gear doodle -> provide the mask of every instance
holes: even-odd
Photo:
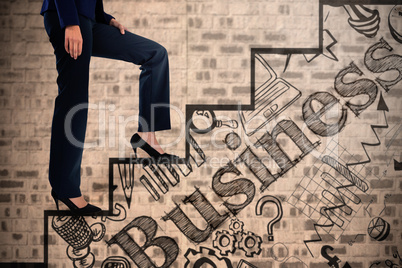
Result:
[[[213,267],[226,268],[233,268],[231,261],[227,258],[224,257],[222,258],[217,257],[214,250],[208,248],[202,247],[200,247],[200,251],[198,253],[196,250],[189,248],[185,254],[186,255],[184,255],[187,260],[187,261],[184,266],[184,268],[198,268],[202,267],[203,264],[209,264]]]
[[[216,237],[213,241],[213,247],[219,250],[221,255],[223,256],[227,256],[229,252],[233,254],[236,250],[235,246],[236,240],[235,236],[231,235],[228,231],[224,230],[222,232],[218,231],[215,233]]]
[[[259,255],[261,251],[261,245],[262,241],[261,237],[260,237],[249,231],[247,234],[243,233],[243,237],[241,241],[239,243],[239,249],[243,250],[244,251],[246,256],[248,257],[252,257],[255,255]]]
[[[239,233],[236,233],[232,236],[234,236],[236,240],[235,244],[235,248],[240,248],[239,246],[240,242],[243,238],[243,235],[246,233],[242,232],[237,232]]]
[[[229,228],[234,234],[239,233],[243,233],[243,229],[244,223],[241,221],[237,219],[231,219],[231,222]]]

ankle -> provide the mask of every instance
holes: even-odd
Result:
[[[81,197],[71,198],[68,199],[75,204],[78,208],[82,208],[86,206],[88,204],[85,200],[83,196],[79,196]]]

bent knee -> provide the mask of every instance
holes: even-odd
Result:
[[[164,58],[162,57],[167,57],[168,55],[168,53],[165,47],[161,45],[159,45],[156,49],[156,56],[160,57]]]

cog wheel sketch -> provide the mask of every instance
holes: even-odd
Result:
[[[226,256],[227,256],[229,252],[234,253],[236,249],[235,246],[236,240],[235,236],[231,235],[228,231],[224,230],[222,232],[218,231],[217,231],[215,235],[216,237],[213,241],[213,246],[214,248],[219,250],[221,255]]]
[[[233,231],[234,234],[239,233],[243,233],[243,229],[244,223],[241,221],[237,219],[232,219],[229,227],[230,230]]]
[[[221,258],[216,256],[215,251],[211,249],[203,247],[200,247],[200,251],[199,252],[193,249],[189,248],[185,254],[184,256],[187,260],[187,261],[184,266],[184,268],[199,268],[204,264],[210,264],[212,268],[213,267],[220,268],[233,268],[231,261],[227,258],[223,257]]]
[[[249,231],[250,232],[244,233],[243,234],[242,239],[239,243],[239,249],[240,249],[244,251],[246,256],[249,257],[254,257],[254,255],[259,255],[261,251],[261,245],[262,241],[261,237],[260,237]]]

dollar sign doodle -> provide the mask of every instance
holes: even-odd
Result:
[[[328,255],[328,248],[331,251],[333,251],[333,248],[331,246],[327,245],[326,245],[322,247],[321,251],[321,255],[326,259],[329,261],[328,264],[330,267],[339,268],[339,264],[340,260],[337,256],[332,257]]]

